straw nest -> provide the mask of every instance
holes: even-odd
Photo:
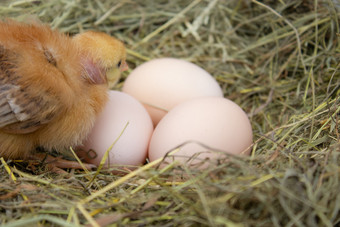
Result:
[[[339,61],[340,57],[339,28],[340,4],[337,0],[251,1],[196,0],[150,1],[53,0],[2,1],[0,8],[0,15],[22,21],[38,19],[66,33],[73,34],[89,29],[103,31],[122,39],[128,48],[128,63],[132,69],[150,59],[167,56],[189,60],[211,73],[220,84],[226,97],[236,102],[249,114],[254,134],[253,154],[248,158],[224,157],[229,160],[203,170],[191,169],[174,162],[162,170],[152,163],[122,176],[113,174],[109,171],[89,172],[71,170],[67,176],[60,176],[44,171],[43,167],[34,171],[27,169],[25,163],[2,160],[0,164],[0,223],[4,226],[105,226],[111,224],[115,226],[334,226],[340,224],[340,141],[340,78]],[[128,71],[115,88],[120,90]]]

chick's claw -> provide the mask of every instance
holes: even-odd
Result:
[[[96,166],[92,164],[87,163],[83,163],[81,164],[75,161],[66,160],[59,157],[54,157],[50,155],[42,154],[35,154],[30,156],[30,159],[34,161],[38,161],[43,164],[46,164],[47,169],[52,172],[59,174],[63,174],[68,173],[62,169],[69,169],[67,168],[74,169],[84,169],[90,170],[96,168]]]

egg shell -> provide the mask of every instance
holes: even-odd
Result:
[[[131,95],[144,104],[153,121],[155,126],[167,112],[175,106],[182,102],[199,97],[212,96],[223,97],[223,93],[218,83],[208,72],[196,65],[187,61],[173,58],[162,58],[158,59],[155,59],[142,64],[132,71],[124,83],[122,91]]]
[[[227,99],[219,97],[207,97],[194,99],[180,104],[171,110],[159,123],[155,129],[150,142],[148,155],[151,162],[164,156],[169,152],[180,146],[180,148],[175,154],[175,159],[185,162],[194,154],[198,155],[201,160],[209,157],[211,159],[217,158],[217,152],[214,153],[206,151],[222,151],[231,154],[243,154],[247,155],[250,153],[252,141],[252,130],[250,122],[244,111],[235,103]]]
[[[86,151],[92,149],[97,153],[97,157],[93,159],[85,156],[85,161],[94,164],[98,166],[107,149],[117,140],[109,154],[109,160],[105,163],[112,165],[140,165],[144,163],[146,158],[149,141],[153,131],[153,127],[151,119],[147,112],[141,103],[129,95],[118,91],[109,91],[109,100],[106,106],[95,122],[95,126],[81,148],[81,150]],[[79,156],[84,156],[85,151],[80,153],[84,154]]]

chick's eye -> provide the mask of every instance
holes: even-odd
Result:
[[[122,63],[122,61],[119,61],[117,65],[118,69],[121,65]]]

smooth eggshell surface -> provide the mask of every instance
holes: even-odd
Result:
[[[99,166],[99,164],[107,149],[117,140],[109,154],[109,164],[126,165],[140,165],[144,163],[147,155],[148,144],[153,131],[153,126],[150,117],[142,104],[128,94],[116,91],[109,91],[109,101],[101,114],[99,115],[94,127],[81,149],[84,151],[88,151],[92,148],[98,155],[95,159],[90,159],[85,157],[85,161]]]
[[[235,103],[227,99],[219,97],[207,97],[194,99],[180,104],[171,110],[159,123],[155,129],[150,142],[148,156],[151,161],[164,157],[168,152],[180,146],[179,151],[174,154],[176,160],[181,160],[180,156],[186,157],[190,157],[201,152],[206,152],[199,155],[199,159],[209,157],[213,154],[205,151],[214,150],[221,151],[233,154],[249,154],[251,149],[252,139],[252,130],[250,122],[244,111]]]
[[[155,59],[142,64],[132,71],[124,83],[122,91],[131,95],[144,104],[152,119],[155,126],[167,112],[179,103],[198,97],[213,96],[223,97],[223,92],[214,78],[207,72],[198,66],[185,60],[170,58],[162,58],[158,59]]]

